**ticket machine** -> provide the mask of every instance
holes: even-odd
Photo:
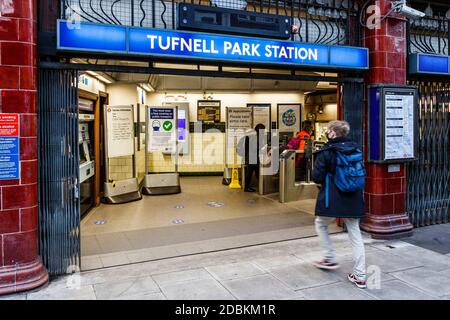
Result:
[[[94,128],[94,114],[90,112],[81,110],[80,107],[79,120],[79,171],[80,193],[80,214],[83,215],[93,206],[94,202],[95,165],[95,161],[94,157],[93,148],[94,138],[93,140]]]

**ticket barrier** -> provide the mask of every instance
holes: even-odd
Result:
[[[280,180],[279,168],[273,165],[272,158],[269,154],[274,154],[279,152],[279,147],[275,147],[264,151],[260,157],[259,175],[258,184],[258,194],[263,195],[271,194],[279,192],[279,178]]]
[[[310,181],[310,177],[312,165],[307,166],[306,178],[305,181],[297,182],[295,179],[295,169],[296,153],[302,153],[305,151],[293,150],[285,150],[280,155],[280,163],[279,194],[279,201],[282,203],[307,199],[316,199],[319,190],[316,184]]]

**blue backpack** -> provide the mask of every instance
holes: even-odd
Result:
[[[336,171],[334,177],[334,182],[337,188],[343,192],[353,192],[364,189],[365,183],[365,178],[366,174],[364,164],[362,151],[358,148],[356,151],[350,154],[345,154],[335,149],[336,157]],[[326,206],[328,209],[329,195],[329,180],[333,174],[328,173],[326,179]]]

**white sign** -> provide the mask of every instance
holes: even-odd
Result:
[[[252,122],[252,109],[243,107],[237,108],[227,108],[227,128],[230,129],[250,129],[253,127]]]
[[[398,92],[387,92],[385,96],[385,160],[402,159],[414,158],[414,94],[405,92],[406,93]]]
[[[255,105],[249,104],[248,107],[252,107],[253,109],[253,127],[255,127],[259,124],[265,125],[264,126],[266,131],[269,131],[271,127],[270,118],[271,109],[271,105],[269,104],[265,105]]]
[[[148,139],[147,144],[148,148],[147,151],[154,152],[175,153],[176,151],[177,130],[176,121],[176,108],[172,107],[150,107],[149,109],[147,122],[148,130]]]
[[[107,135],[108,141],[108,157],[110,158],[124,156],[130,156],[134,154],[134,122],[133,117],[134,115],[133,106],[106,106]]]
[[[300,127],[301,117],[300,113],[301,105],[299,104],[278,104],[278,126],[279,132],[293,132],[294,134],[300,131]]]

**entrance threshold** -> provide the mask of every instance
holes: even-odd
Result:
[[[91,255],[86,255],[81,257],[81,270],[86,271],[125,265],[193,255],[236,249],[299,239],[306,238],[315,237],[316,233],[313,225],[304,226],[256,233],[211,239],[199,241],[187,242],[171,245],[162,246],[133,250],[129,250],[103,254]],[[329,228],[330,234],[340,233],[344,230],[333,223]]]

